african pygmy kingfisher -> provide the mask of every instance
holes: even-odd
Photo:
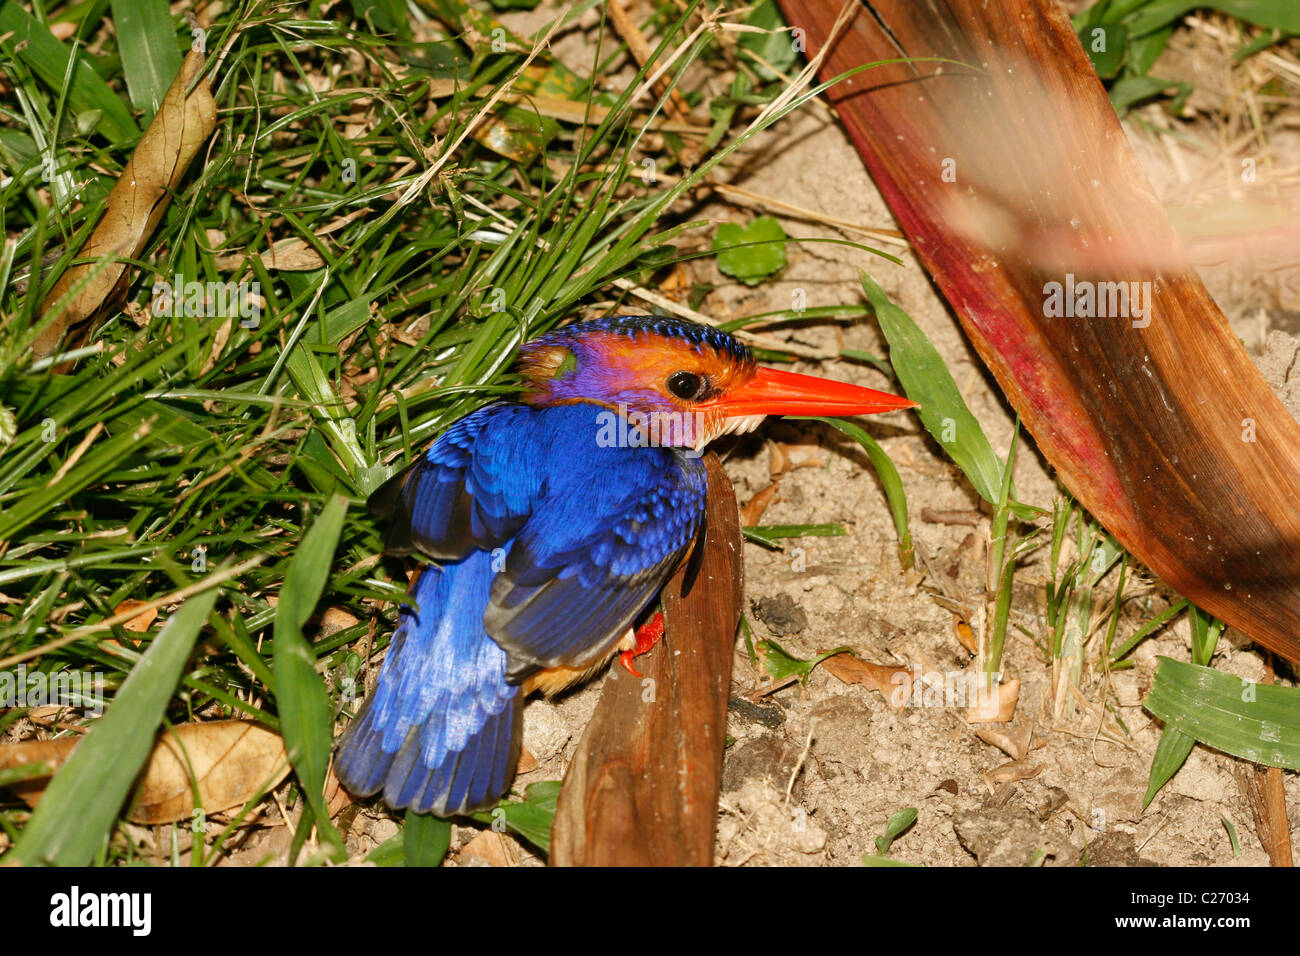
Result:
[[[699,452],[718,435],[751,431],[768,415],[860,415],[912,407],[914,402],[875,390],[755,365],[751,352],[728,333],[672,317],[620,316],[571,325],[523,345],[517,364],[525,382],[520,401],[492,403],[455,422],[411,465],[371,496],[372,509],[393,516],[385,547],[394,554],[420,552],[435,562],[416,574],[375,689],[341,738],[334,770],[346,789],[361,796],[382,792],[389,806],[448,816],[492,806],[509,788],[519,755],[523,701],[536,690],[550,696],[594,674],[621,649],[626,665],[663,633],[661,615],[634,629],[655,608],[659,591],[687,554],[700,531],[709,487]]]

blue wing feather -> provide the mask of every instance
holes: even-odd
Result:
[[[526,430],[533,410],[520,404],[498,403],[482,408],[450,425],[421,458],[382,486],[371,498],[371,511],[394,515],[384,547],[391,553],[404,554],[416,550],[439,560],[459,560],[478,548],[486,550],[503,545],[523,525],[545,477],[526,460],[527,446],[517,440]]]
[[[605,448],[595,441],[590,405],[540,410],[554,420],[546,492],[515,540],[502,572],[494,580],[484,623],[489,634],[510,653],[509,679],[515,680],[535,668],[582,664],[605,653],[656,595],[691,546],[702,522],[707,496],[707,480],[702,461],[667,448]]]
[[[397,551],[417,549],[445,563],[420,573],[410,592],[418,609],[404,608],[377,686],[341,740],[335,772],[350,791],[365,796],[382,790],[390,806],[447,815],[489,806],[507,790],[518,756],[521,708],[518,682],[540,667],[583,665],[606,653],[657,594],[690,547],[703,521],[708,484],[702,462],[667,448],[606,448],[597,439],[597,406],[577,405],[535,409],[520,404],[487,405],[449,428],[413,467],[376,495],[380,506],[398,511]]]

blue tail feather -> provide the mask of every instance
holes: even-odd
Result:
[[[447,815],[491,807],[509,786],[518,758],[522,710],[517,687],[506,683],[507,655],[483,629],[483,613],[494,572],[490,553],[477,551],[460,561],[426,569],[412,587],[411,597],[417,609],[403,607],[398,628],[375,689],[341,739],[334,772],[348,790],[361,796],[383,791],[386,802],[395,807]]]

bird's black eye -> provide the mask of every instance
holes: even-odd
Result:
[[[702,376],[688,371],[679,371],[672,374],[666,381],[666,387],[670,393],[680,399],[689,400],[697,398],[703,390],[705,382]]]

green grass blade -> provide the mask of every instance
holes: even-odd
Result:
[[[897,859],[892,857],[869,854],[865,854],[862,859],[862,865],[866,867],[887,867],[920,868],[924,865]]]
[[[1195,743],[1195,739],[1171,726],[1167,726],[1162,734],[1155,753],[1150,770],[1148,787],[1142,804],[1144,811],[1160,790],[1184,764]]]
[[[0,520],[0,540],[8,539],[12,534],[70,497],[98,480],[120,463],[123,457],[145,434],[144,427],[122,432],[110,439],[100,443],[58,481],[34,491],[12,506],[7,506]]]
[[[403,835],[403,853],[405,865],[409,867],[437,867],[441,864],[450,846],[451,826],[449,821],[430,814],[419,814],[408,810],[405,815]]]
[[[399,867],[405,865],[404,847],[405,833],[399,832],[375,848],[365,857],[365,861],[372,863],[378,867]]]
[[[1214,618],[1194,605],[1189,605],[1189,623],[1191,631],[1192,663],[1208,667],[1213,657],[1218,640],[1224,626],[1222,622]]]
[[[139,138],[140,131],[123,102],[89,64],[54,37],[47,28],[13,1],[0,4],[0,37],[13,33],[4,42],[51,90],[60,91],[69,66],[69,56],[77,56],[67,97],[69,104],[77,114],[96,109],[102,114],[96,129],[116,145]]]
[[[1128,24],[1132,34],[1139,36],[1152,32],[1174,22],[1190,11],[1200,8],[1210,8],[1260,26],[1293,34],[1300,34],[1300,7],[1292,0],[1154,0],[1135,12]]]
[[[1139,643],[1148,636],[1157,631],[1181,612],[1189,603],[1185,600],[1180,600],[1169,607],[1143,626],[1127,639],[1123,643],[1120,647],[1111,653],[1111,661],[1118,661],[1126,655]]]
[[[1221,816],[1221,820],[1229,838],[1233,857],[1235,860],[1241,856],[1241,849],[1236,829],[1229,819],[1225,816]]]
[[[11,855],[14,862],[68,866],[87,866],[102,847],[138,773],[151,752],[157,730],[196,641],[217,599],[215,588],[189,599],[171,618],[130,673],[102,719],[96,723],[51,782]]]
[[[898,470],[880,444],[858,425],[835,418],[819,418],[818,420],[830,425],[857,441],[864,449],[881,482],[899,539],[899,554],[903,569],[910,569],[914,564],[914,550],[909,525],[906,496]]]
[[[1249,761],[1291,770],[1300,770],[1300,688],[1255,683],[1214,669],[1160,657],[1151,690],[1144,701],[1144,707],[1172,728],[1209,746]]]
[[[551,831],[562,781],[541,781],[527,786],[522,801],[503,801],[490,811],[473,814],[473,819],[492,824],[494,828],[504,827],[513,831],[549,855]]]
[[[769,548],[779,548],[778,541],[782,539],[809,536],[844,536],[846,532],[842,524],[828,524],[782,525],[759,525],[742,527],[742,533],[747,539]]]
[[[274,623],[273,669],[282,731],[288,753],[323,838],[335,849],[341,859],[346,857],[341,838],[330,822],[324,795],[325,778],[332,745],[332,711],[328,695],[315,667],[315,656],[301,629],[313,612],[328,581],[334,553],[341,533],[348,504],[347,498],[333,496],[303,537],[286,574]]]
[[[176,31],[167,0],[112,0],[112,13],[128,90],[134,107],[143,113],[142,121],[148,123],[157,111],[165,94],[180,70],[182,59],[178,48]]]
[[[937,350],[907,313],[891,302],[878,284],[864,272],[861,282],[890,346],[890,361],[907,396],[921,404],[917,412],[924,426],[948,453],[985,500],[996,506],[1004,470],[982,428],[969,410]]]

